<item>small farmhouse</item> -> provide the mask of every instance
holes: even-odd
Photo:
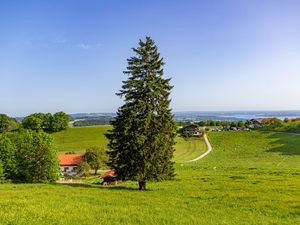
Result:
[[[253,129],[255,127],[261,127],[263,122],[263,119],[262,118],[258,118],[256,119],[251,119],[252,124],[250,125],[253,125]]]
[[[117,182],[117,175],[115,170],[113,169],[106,172],[106,173],[101,176],[101,177],[103,180],[104,181],[100,184],[105,185],[117,184],[118,180]]]
[[[75,175],[77,174],[76,170],[77,166],[81,163],[82,159],[82,154],[61,154],[58,156],[59,160],[61,169],[61,174],[64,175],[64,174]]]
[[[185,125],[182,129],[182,132],[185,133],[192,133],[194,135],[200,135],[200,131],[198,126],[194,124],[187,124],[189,125]]]

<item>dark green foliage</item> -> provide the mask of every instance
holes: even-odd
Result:
[[[229,126],[230,124],[230,122],[226,121],[222,121],[221,124],[223,126]]]
[[[232,127],[237,127],[237,122],[233,121],[230,123],[231,128]]]
[[[197,124],[200,126],[206,126],[206,121],[201,121]]]
[[[183,132],[182,131],[181,136],[185,138],[189,138],[194,136],[194,132]]]
[[[245,126],[248,127],[252,124],[251,120],[248,120],[245,122]]]
[[[18,129],[19,125],[17,121],[13,118],[11,118],[4,114],[0,114],[0,133],[7,131],[10,131]]]
[[[3,168],[3,164],[1,160],[0,161],[0,182],[1,184],[4,180],[5,181],[4,171]]]
[[[243,127],[244,126],[244,122],[242,121],[238,121],[237,126],[239,127]]]
[[[284,120],[285,123],[288,123],[289,121],[288,117],[287,119],[286,117]]]
[[[56,132],[63,130],[65,130],[68,126],[68,124],[70,120],[70,118],[66,113],[62,112],[58,112],[53,115],[53,118],[51,126],[51,131]]]
[[[74,127],[87,126],[104,125],[109,125],[114,118],[111,116],[100,116],[96,118],[86,118],[75,121],[73,124]]]
[[[124,74],[128,75],[128,80],[124,81],[121,91],[117,95],[124,97],[125,103],[118,111],[116,119],[112,122],[113,128],[107,136],[109,140],[109,165],[116,170],[120,179],[127,180],[138,180],[140,190],[146,190],[146,180],[159,180],[173,178],[174,172],[172,159],[174,150],[174,139],[176,135],[176,129],[170,109],[169,110],[170,101],[169,97],[172,87],[169,83],[170,79],[163,79],[163,67],[164,63],[158,52],[155,44],[150,37],[146,37],[146,42],[140,40],[138,48],[132,48],[136,55],[128,59],[128,67]]]
[[[0,146],[1,153],[4,153],[1,159],[3,162],[8,164],[3,167],[6,177],[19,182],[52,182],[58,179],[59,177],[60,170],[57,156],[57,152],[52,149],[51,146],[52,140],[50,136],[42,131],[36,132],[29,130],[22,130],[18,132],[8,133],[0,137],[0,141],[2,148]]]
[[[17,176],[17,169],[16,152],[16,147],[14,143],[6,136],[8,135],[1,135],[0,138],[0,160],[2,161],[3,165],[2,164],[3,169],[3,173],[6,179],[15,179]]]
[[[209,122],[209,126],[215,126],[215,121],[211,120]]]
[[[91,169],[89,164],[87,162],[83,161],[77,166],[76,171],[76,172],[82,175],[83,176],[88,176],[89,174],[90,169]]]
[[[42,130],[48,132],[57,132],[66,129],[70,120],[70,118],[66,113],[62,112],[58,112],[53,115],[53,116],[49,113],[45,114],[43,113],[35,113],[30,115],[26,117],[22,120],[22,126],[26,129],[36,130],[34,131]]]
[[[76,154],[76,152],[74,151],[69,151],[64,154]]]
[[[86,152],[83,157],[84,161],[85,161],[89,164],[91,168],[95,170],[95,174],[97,174],[98,169],[100,169],[100,167],[106,165],[108,158],[106,151],[107,150],[103,148],[98,146],[94,146],[86,150]]]
[[[25,117],[22,121],[22,126],[26,129],[36,130],[36,131],[41,129],[45,130],[49,130],[49,126],[51,123],[51,119],[48,114],[40,113],[35,113]]]
[[[276,118],[272,118],[271,120],[263,120],[263,126],[265,127],[274,128],[282,126],[282,121],[280,119]]]

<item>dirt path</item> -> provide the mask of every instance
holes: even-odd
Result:
[[[204,157],[209,154],[212,150],[212,147],[208,139],[206,134],[204,134],[203,137],[207,146],[208,150],[207,148],[207,151],[196,158],[191,160],[185,162],[193,162],[198,160]]]

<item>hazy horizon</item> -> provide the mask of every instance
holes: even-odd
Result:
[[[270,113],[279,114],[283,113],[285,114],[289,114],[294,115],[290,117],[299,117],[300,115],[300,110],[225,110],[227,111],[219,110],[213,110],[215,111],[208,110],[204,110],[184,111],[176,111],[172,110],[173,115],[174,114],[178,114],[183,113],[183,114],[188,113],[194,113],[203,114],[207,113],[208,115],[218,113],[216,114],[227,113],[243,113],[241,114],[249,113],[247,114],[254,113]],[[117,111],[105,112],[85,112],[81,111],[83,112],[65,112],[70,115],[81,114],[115,114],[116,112]],[[28,114],[20,114],[16,115],[12,114],[7,114],[10,116],[17,118],[24,117],[30,114],[32,114],[30,113],[26,113]],[[34,112],[31,113],[38,113],[40,112],[43,113],[49,113],[48,111],[36,111]],[[54,113],[59,111],[51,111],[50,113]]]
[[[114,94],[121,88],[122,80],[128,78],[121,73],[126,67],[126,59],[133,55],[131,48],[137,46],[138,40],[150,35],[158,45],[158,49],[165,61],[165,77],[172,77],[171,83],[174,87],[171,106],[175,112],[182,111],[272,111],[300,110],[300,1],[287,0],[245,1],[241,0],[217,1],[92,1],[69,1],[15,1],[0,2],[0,78],[1,82],[0,95],[0,112],[13,116],[24,116],[34,112],[51,112],[64,111],[68,113],[89,112],[115,112],[123,101]]]

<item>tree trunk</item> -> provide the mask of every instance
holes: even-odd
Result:
[[[139,190],[141,191],[145,191],[146,189],[146,181],[139,181]]]
[[[93,174],[97,175],[97,173],[98,169],[95,169],[95,173]]]

